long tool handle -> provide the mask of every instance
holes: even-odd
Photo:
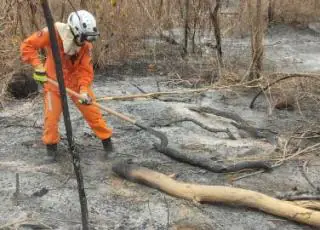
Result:
[[[96,106],[102,110],[107,112],[108,113],[113,115],[121,119],[131,123],[135,125],[136,125],[136,120],[132,119],[125,115],[117,112],[96,102],[92,102],[93,105]],[[66,88],[66,91],[70,94],[80,99],[82,98],[80,94],[68,88]],[[47,77],[47,81],[52,84],[58,87],[58,83],[55,80],[48,78]]]

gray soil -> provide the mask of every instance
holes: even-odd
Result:
[[[197,204],[167,195],[157,190],[123,180],[112,173],[111,165],[119,160],[131,160],[135,163],[166,174],[176,174],[179,181],[211,185],[221,185],[239,187],[258,191],[272,196],[294,190],[313,191],[301,172],[302,161],[297,160],[288,162],[268,173],[263,173],[232,182],[230,179],[244,174],[217,174],[173,160],[155,150],[153,144],[157,139],[144,131],[114,117],[105,115],[108,125],[114,129],[113,141],[115,149],[107,159],[100,142],[93,134],[71,102],[70,109],[74,135],[81,157],[81,162],[89,208],[90,223],[93,229],[229,229],[240,230],[255,229],[259,230],[282,229],[314,229],[306,225],[302,225],[249,208],[216,204]],[[45,224],[54,229],[81,229],[81,223],[76,180],[73,173],[70,159],[68,155],[63,122],[60,123],[62,138],[59,148],[60,155],[58,163],[48,164],[43,160],[46,154],[45,147],[41,142],[42,126],[42,94],[35,98],[24,100],[11,100],[0,113],[1,126],[0,139],[0,226],[13,222],[22,229],[36,229],[29,224]],[[297,126],[309,122],[319,122],[319,109],[308,106],[300,111],[281,111],[275,110],[270,114],[263,96],[258,100],[256,109],[251,110],[247,107],[255,92],[222,90],[206,92],[200,95],[191,94],[170,98],[170,101],[153,99],[143,100],[102,102],[106,106],[134,117],[138,120],[163,132],[168,136],[171,144],[183,151],[196,154],[208,154],[222,160],[249,157],[268,157],[276,148],[266,140],[259,140],[248,137],[240,137],[242,133],[230,124],[230,120],[212,115],[205,116],[188,110],[189,105],[201,105],[236,113],[257,127],[268,128],[284,134]],[[295,31],[290,28],[274,28],[275,33],[267,39],[270,43],[282,41],[266,49],[269,60],[282,66],[275,66],[284,72],[294,66],[300,71],[317,71],[319,57],[319,39],[314,32],[302,30]],[[140,93],[135,84],[148,92],[173,90],[173,86],[166,84],[168,76],[160,76],[159,72],[150,73],[145,71],[148,63],[137,65],[133,63],[125,66],[126,71],[117,72],[120,67],[110,67],[106,73],[97,75],[94,87],[97,96],[133,94]],[[238,140],[229,140],[225,134],[216,134],[205,130],[189,122],[184,122],[162,127],[168,123],[183,117],[192,117],[211,127],[218,128],[229,128]],[[308,176],[316,186],[320,186],[319,175],[319,158],[312,156],[308,171]],[[17,172],[20,178],[20,193],[17,200],[15,197]],[[246,39],[233,40],[232,44],[248,44]],[[45,195],[37,195],[44,187],[49,191]],[[299,62],[286,58],[285,53],[290,57],[295,57]],[[288,65],[287,69],[282,67]]]

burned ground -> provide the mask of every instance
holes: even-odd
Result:
[[[93,229],[259,229],[313,229],[308,226],[298,224],[248,208],[218,204],[199,204],[175,198],[150,188],[123,180],[111,172],[112,164],[122,160],[129,160],[140,165],[169,175],[174,173],[180,181],[210,185],[221,185],[238,187],[255,190],[273,196],[292,191],[313,191],[300,169],[306,160],[311,160],[308,166],[308,176],[315,186],[319,186],[319,161],[316,155],[310,154],[288,161],[269,172],[235,180],[239,176],[245,175],[250,172],[222,174],[215,173],[173,160],[155,150],[152,144],[159,141],[147,132],[114,117],[105,115],[109,125],[114,129],[113,142],[116,150],[106,158],[100,141],[96,139],[78,111],[70,102],[72,123],[76,143],[81,155],[81,160],[89,209],[90,224]],[[0,200],[2,204],[0,210],[0,226],[14,223],[22,229],[32,229],[32,224],[49,226],[53,229],[80,229],[81,223],[76,180],[68,154],[63,123],[60,124],[62,140],[59,146],[60,157],[57,164],[44,164],[45,146],[41,143],[42,121],[42,99],[41,94],[35,98],[20,100],[11,100],[0,113],[1,126],[0,139]],[[184,94],[165,100],[165,98],[127,101],[118,101],[102,102],[105,106],[134,117],[145,124],[165,133],[168,137],[171,144],[182,151],[192,154],[207,155],[215,159],[227,160],[234,162],[244,159],[273,159],[283,155],[271,143],[264,139],[257,139],[246,137],[225,118],[217,116],[197,113],[188,109],[191,105],[205,106],[236,113],[256,127],[264,128],[280,132],[278,143],[288,138],[287,134],[301,126],[319,122],[318,107],[306,106],[299,111],[274,110],[271,114],[267,110],[268,105],[262,95],[253,111],[248,108],[250,101],[255,93],[251,90],[212,90],[198,94]],[[182,87],[165,84],[172,78],[157,72],[150,73],[144,69],[149,65],[142,65],[138,68],[133,63],[131,72],[120,72],[109,70],[108,74],[100,73],[96,78],[94,86],[97,97],[139,93],[142,89],[147,92],[168,91]],[[210,127],[219,128],[228,128],[238,138],[231,141],[225,133],[216,134],[205,130],[191,122],[182,122],[167,126],[166,124],[185,117],[191,117]],[[19,174],[20,188],[20,195],[15,197],[17,173]]]

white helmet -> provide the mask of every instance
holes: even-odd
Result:
[[[91,42],[96,40],[99,35],[99,33],[96,26],[96,21],[93,15],[87,11],[83,10],[79,10],[81,11],[73,12],[71,13],[68,18],[67,23],[70,27],[73,34],[75,38],[75,42],[79,45],[81,45],[85,42],[83,41],[87,41]]]

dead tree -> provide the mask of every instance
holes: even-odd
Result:
[[[158,20],[160,20],[162,16],[163,1],[164,0],[160,0],[160,3],[159,4],[157,16]]]
[[[35,30],[40,30],[40,27],[36,19],[37,9],[37,5],[33,2],[29,0],[27,2],[30,9],[30,14],[31,26],[33,26],[37,29]]]
[[[61,11],[60,16],[59,18],[61,22],[64,20],[64,17],[66,9],[66,0],[64,0],[62,3],[61,7]]]
[[[183,19],[184,18],[183,13],[183,9],[181,0],[178,0],[179,9],[180,17]]]
[[[83,9],[87,9],[87,0],[81,0],[80,3],[80,7]]]
[[[22,16],[22,12],[21,11],[23,7],[22,8],[22,3],[18,1],[17,4],[17,27],[19,27],[20,31],[20,32],[22,39],[26,38],[27,34],[24,28]]]
[[[189,22],[189,10],[190,2],[189,0],[185,0],[184,9],[184,44],[183,51],[185,56],[188,52],[188,38]]]
[[[209,10],[211,22],[214,28],[214,33],[216,41],[216,47],[218,63],[219,74],[218,78],[220,78],[221,74],[221,68],[223,65],[223,56],[221,42],[221,35],[220,22],[219,13],[221,6],[221,0],[216,0],[216,3],[213,11],[211,7],[209,7]]]
[[[275,5],[275,0],[269,0],[268,7],[268,24],[272,22],[274,20],[274,16],[275,12],[274,13]]]
[[[251,43],[252,55],[252,59],[248,72],[241,81],[249,81],[251,80],[260,78],[261,73],[263,66],[263,60],[264,48],[263,43],[264,31],[264,27],[262,9],[262,0],[254,0],[256,1],[255,10],[251,1],[253,0],[248,0],[249,18],[250,16],[251,24]]]
[[[196,44],[195,43],[195,39],[197,27],[199,24],[200,17],[201,11],[201,4],[202,2],[203,1],[199,0],[197,6],[195,0],[193,0],[192,4],[193,6],[193,29],[191,37],[192,41],[192,53],[195,53]]]

